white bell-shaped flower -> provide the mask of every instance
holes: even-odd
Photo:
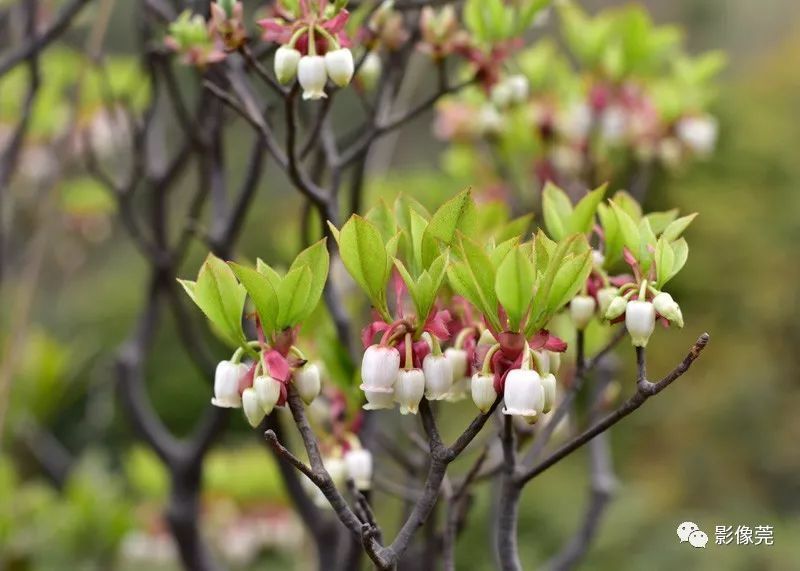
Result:
[[[555,406],[557,387],[557,382],[556,377],[551,373],[542,376],[541,381],[544,394],[544,402],[543,413],[547,413]]]
[[[380,57],[375,51],[370,51],[365,57],[358,70],[357,75],[358,79],[366,90],[371,90],[375,88],[382,72],[383,63]]]
[[[529,423],[534,423],[543,412],[545,397],[540,375],[536,371],[529,369],[514,369],[507,373],[504,390],[504,398],[505,406],[502,413],[509,415],[521,416]]]
[[[276,50],[274,58],[274,70],[277,80],[282,84],[286,84],[292,81],[297,76],[298,67],[301,57],[301,53],[297,50],[288,46],[281,46]]]
[[[214,390],[214,397],[211,401],[212,405],[222,408],[240,408],[242,405],[241,395],[239,389],[241,378],[248,372],[248,366],[240,363],[239,364],[228,361],[222,361],[218,363],[215,371]]]
[[[594,315],[596,307],[596,302],[593,297],[586,295],[580,295],[573,298],[570,302],[570,315],[575,327],[579,330],[585,329]]]
[[[423,361],[423,369],[425,380],[425,395],[428,400],[440,400],[445,398],[449,392],[453,382],[453,371],[450,362],[446,359],[444,355],[438,355],[428,354]]]
[[[265,416],[265,412],[261,405],[260,400],[255,389],[251,387],[247,387],[242,394],[242,402],[244,412],[249,424],[254,428],[258,426]]]
[[[327,80],[327,74],[325,60],[323,56],[313,55],[306,55],[301,58],[298,65],[298,80],[304,91],[302,96],[304,100],[310,99],[314,100],[328,97],[324,90]]]
[[[444,351],[445,358],[449,361],[453,373],[454,383],[466,376],[468,367],[467,358],[467,353],[464,349],[449,348]]]
[[[321,388],[320,371],[318,365],[311,363],[307,363],[303,366],[294,370],[292,374],[294,386],[302,400],[308,405],[319,395]]]
[[[455,379],[447,396],[445,399],[449,402],[457,402],[465,399],[470,389],[471,378],[467,376],[464,376],[459,379]]]
[[[529,98],[530,86],[528,78],[521,74],[515,74],[506,79],[506,83],[508,84],[511,94],[513,103],[518,104],[524,103]]]
[[[656,295],[652,302],[655,309],[658,313],[679,327],[683,327],[684,323],[682,313],[678,304],[675,302],[670,294],[665,292],[661,292]]]
[[[372,345],[365,350],[362,360],[361,375],[362,383],[359,387],[365,392],[368,403],[363,407],[367,410],[390,409],[394,407],[393,388],[398,374],[400,363],[400,355],[396,348],[378,345]]]
[[[277,380],[268,375],[260,375],[254,380],[253,387],[258,397],[259,403],[265,414],[270,414],[281,396],[281,383]]]
[[[355,70],[352,52],[346,48],[339,49],[330,51],[325,54],[325,64],[328,75],[335,85],[340,87],[344,87],[348,85],[352,79]]]
[[[390,389],[394,385],[400,366],[400,354],[396,348],[378,345],[372,345],[365,350],[362,360],[361,373],[362,382],[365,388],[370,390],[383,389]]]
[[[639,347],[646,347],[649,339],[654,330],[655,326],[656,311],[652,303],[647,301],[636,300],[628,302],[625,314],[625,324],[634,346]]]
[[[678,137],[683,144],[699,156],[704,157],[710,155],[714,150],[718,135],[718,122],[713,116],[707,115],[701,116],[692,116],[681,119],[676,125],[675,131]]]
[[[560,368],[561,362],[561,353],[554,351],[547,351],[549,359],[549,372],[555,375],[557,374]]]
[[[417,414],[419,404],[424,394],[426,381],[423,371],[419,369],[402,369],[398,372],[396,382],[394,388],[394,401],[400,405],[400,411],[402,415],[410,414]]]
[[[497,393],[494,387],[494,379],[492,375],[485,375],[477,373],[472,376],[471,383],[471,393],[473,402],[481,412],[486,413],[491,407],[497,398]]]
[[[602,268],[605,262],[605,257],[603,253],[597,249],[593,249],[591,253],[592,263],[595,268]]]
[[[344,454],[344,461],[348,476],[353,480],[357,489],[361,491],[366,491],[371,488],[373,469],[373,458],[371,452],[363,448],[352,448]]]
[[[512,86],[506,81],[501,81],[494,85],[491,90],[490,96],[492,103],[499,108],[503,109],[509,106],[513,103],[513,93]]]

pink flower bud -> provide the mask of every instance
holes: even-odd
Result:
[[[248,372],[248,366],[244,364],[238,364],[227,361],[222,361],[216,366],[214,388],[214,397],[210,402],[215,406],[223,408],[240,408],[242,404],[241,396],[239,390],[240,380]]]
[[[502,412],[507,415],[521,416],[529,423],[535,423],[543,412],[545,401],[544,390],[542,386],[541,378],[537,372],[533,370],[515,369],[508,372],[505,382],[504,395],[505,407]]]
[[[423,361],[423,369],[425,380],[425,395],[428,400],[440,400],[445,398],[448,394],[451,388],[453,381],[453,371],[450,362],[442,355],[438,355],[428,354]]]
[[[409,370],[400,370],[398,374],[394,389],[394,399],[400,406],[400,410],[401,414],[417,414],[418,410],[418,406],[424,394],[426,377],[420,369],[411,369]]]

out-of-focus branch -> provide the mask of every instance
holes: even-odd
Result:
[[[46,48],[49,44],[60,37],[69,27],[74,19],[91,0],[71,0],[67,5],[63,7],[51,24],[40,34],[31,34],[29,40],[25,44],[13,51],[0,62],[0,78],[20,63]]]

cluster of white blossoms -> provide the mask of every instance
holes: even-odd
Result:
[[[231,359],[218,363],[215,373],[213,405],[222,408],[242,408],[250,426],[257,427],[266,415],[270,414],[275,407],[285,401],[289,381],[293,385],[298,394],[306,404],[310,404],[321,392],[321,376],[319,367],[313,363],[305,362],[291,370],[291,375],[286,383],[269,374],[268,367],[261,361],[257,366],[239,362],[243,352],[237,351]]]
[[[325,454],[323,458],[323,464],[336,487],[341,489],[345,486],[348,479],[352,480],[355,488],[362,492],[370,490],[372,486],[373,470],[373,457],[371,452],[362,446],[358,438],[350,433],[346,439],[345,446],[337,446]],[[331,508],[331,504],[327,500],[319,487],[306,477],[302,482],[307,491],[316,505],[321,508]]]
[[[401,368],[401,355],[397,348],[391,346],[378,344],[370,346],[365,350],[362,361],[361,374],[362,383],[360,387],[366,396],[367,402],[364,406],[365,410],[392,409],[397,403],[402,414],[416,414],[423,396],[429,400],[440,400],[450,398],[457,372],[459,381],[466,373],[466,356],[464,355],[462,366],[460,353],[442,354],[437,345],[432,345],[438,350],[428,353],[422,360],[422,368],[414,367],[411,344],[408,342],[405,366]]]
[[[669,293],[658,291],[648,285],[647,280],[643,280],[639,287],[630,287],[626,293],[625,286],[619,290],[619,294],[610,302],[604,314],[605,319],[612,320],[618,319],[624,315],[626,328],[631,338],[632,344],[637,347],[646,347],[650,337],[654,331],[657,317],[661,317],[681,328],[684,324],[681,309]],[[637,299],[630,299],[638,293]]]
[[[555,376],[560,366],[560,354],[544,350],[532,350],[526,341],[518,367],[506,371],[503,387],[503,397],[504,403],[503,414],[522,417],[526,422],[533,424],[552,409],[556,401],[557,381]],[[488,371],[488,364],[494,351],[499,350],[499,345],[495,345],[487,354],[483,369],[475,374],[472,379],[472,396],[475,403],[482,412],[488,411],[497,398],[495,376]]]
[[[303,99],[316,100],[327,97],[325,90],[329,78],[336,86],[343,87],[348,86],[354,76],[355,68],[352,53],[348,48],[338,47],[329,51],[323,55],[312,53],[305,55],[290,45],[283,45],[276,50],[274,61],[274,69],[276,77],[281,84],[288,84],[296,78],[303,90]]]

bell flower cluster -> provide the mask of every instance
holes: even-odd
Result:
[[[263,346],[258,342],[250,342],[247,347],[238,349],[230,360],[222,361],[217,365],[214,382],[214,395],[211,401],[212,405],[223,408],[242,408],[245,416],[251,426],[256,427],[277,406],[283,406],[286,402],[289,384],[293,385],[298,394],[306,404],[311,404],[321,391],[321,376],[319,366],[306,361],[299,349],[292,345],[289,356],[269,347]],[[246,353],[254,353],[257,357],[255,362],[242,363],[241,360]]]

